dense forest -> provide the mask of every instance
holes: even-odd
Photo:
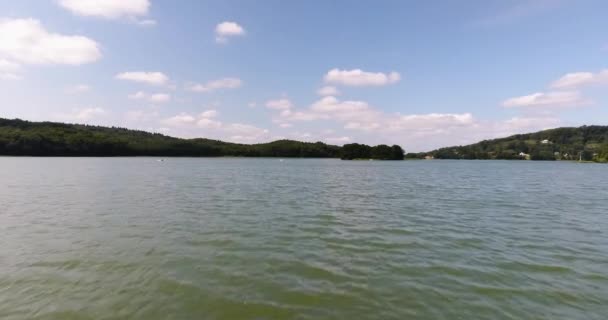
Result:
[[[348,145],[344,147],[330,145],[320,142],[313,143],[288,140],[280,140],[268,143],[247,145],[200,138],[196,139],[181,139],[159,134],[121,128],[47,122],[34,122],[19,120],[0,119],[0,155],[27,156],[181,156],[204,157],[234,156],[251,157],[296,157],[353,159],[358,158],[370,158],[382,160],[403,159],[403,150],[398,146],[389,147],[382,145],[374,147],[359,145],[370,151],[363,154],[352,153]]]
[[[535,160],[577,160],[603,162],[608,162],[608,126],[583,126],[576,128],[560,128],[525,134],[519,134],[504,138],[482,141],[471,145],[442,148],[427,153],[417,154],[407,154],[405,158],[421,158],[428,156],[437,159],[484,159]]]
[[[372,147],[366,145],[354,143],[352,144],[347,144],[342,147],[341,159],[345,160],[364,159],[387,160],[403,160],[404,156],[404,151],[400,146],[396,145],[391,146],[385,145],[380,145]]]

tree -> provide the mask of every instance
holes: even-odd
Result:
[[[346,144],[342,147],[341,156],[341,160],[367,159],[371,159],[371,147],[366,145],[355,143],[350,144]]]
[[[393,149],[387,145],[378,145],[371,148],[371,157],[372,159],[381,160],[391,160],[393,157]]]

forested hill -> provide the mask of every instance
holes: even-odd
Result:
[[[31,156],[182,156],[205,157],[232,156],[255,157],[291,157],[342,158],[349,159],[355,158],[351,153],[343,157],[343,147],[331,145],[320,142],[313,143],[288,140],[280,140],[268,143],[247,145],[207,139],[183,139],[166,136],[161,134],[121,128],[47,122],[30,122],[16,119],[12,120],[0,118],[0,155]],[[395,155],[395,149],[384,145],[369,148],[366,157],[382,160],[403,160],[403,150],[397,146],[401,151],[401,155]]]
[[[427,155],[439,159],[519,159],[542,160],[578,160],[608,162],[608,126],[583,126],[576,128],[566,127],[525,134],[519,134],[504,138],[482,141],[471,145],[442,148],[420,155],[421,156]]]

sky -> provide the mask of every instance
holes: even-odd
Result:
[[[201,137],[244,143],[256,143],[282,139],[325,142],[339,145],[355,142],[371,144],[399,144],[408,152],[427,151],[438,147],[473,143],[479,140],[563,126],[608,125],[608,2],[601,0],[520,0],[421,1],[380,0],[376,1],[320,0],[295,1],[261,0],[24,0],[0,1],[0,117],[126,127],[188,138]]]

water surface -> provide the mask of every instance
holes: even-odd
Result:
[[[153,158],[0,158],[0,319],[478,319],[607,319],[608,307],[608,166],[559,162],[491,161],[405,161],[399,162],[279,159],[168,159],[162,163]]]

